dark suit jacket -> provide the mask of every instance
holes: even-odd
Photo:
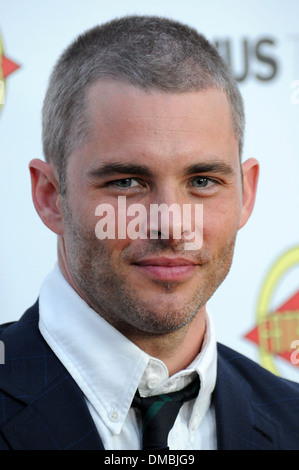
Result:
[[[7,324],[0,327],[0,340],[5,344],[5,364],[0,365],[0,450],[76,450],[103,450],[103,445],[79,388],[44,340],[38,329],[38,303],[31,307],[18,322]],[[218,374],[216,388],[213,396],[216,414],[218,449],[248,450],[299,449],[299,385],[274,376],[250,360],[219,343],[218,348]]]

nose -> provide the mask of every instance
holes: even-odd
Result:
[[[148,234],[149,238],[153,239],[157,239],[159,238],[167,240],[172,240],[181,239],[183,231],[182,216],[181,206],[177,203],[173,203],[169,204],[165,203],[151,203],[150,208],[148,220]]]
[[[202,242],[202,207],[196,207],[188,201],[186,197],[177,190],[167,186],[158,191],[156,197],[152,199],[151,203],[149,207],[147,222],[147,238],[154,239],[168,240],[168,244],[180,244],[183,240],[185,243],[185,249],[200,249]]]
[[[150,203],[148,208],[147,225],[147,236],[151,239],[162,239],[171,241],[181,239],[183,230],[182,223],[182,213],[181,208],[182,202],[182,196],[179,192],[177,187],[164,179],[163,184],[157,185],[156,190],[152,193]]]

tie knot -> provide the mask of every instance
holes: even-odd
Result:
[[[133,401],[133,406],[138,407],[136,408],[143,407],[147,407],[157,402],[158,403],[166,404],[168,402],[176,402],[183,403],[189,401],[197,396],[200,386],[200,382],[198,377],[194,381],[184,388],[175,392],[171,392],[166,394],[155,395],[147,397],[141,397],[138,391],[137,391]]]
[[[153,450],[156,449],[167,449],[167,439],[169,431],[173,426],[179,411],[183,403],[189,401],[198,395],[200,384],[198,376],[197,379],[181,390],[174,392],[142,398],[137,391],[133,401],[132,406],[138,409],[141,413],[143,441],[143,449]]]

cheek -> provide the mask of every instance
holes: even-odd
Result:
[[[93,232],[98,242],[104,244],[111,254],[117,257],[132,241],[128,235],[127,227],[128,225],[128,221],[126,217],[122,215],[119,218],[118,211],[110,204],[103,204],[103,203],[96,206],[94,213],[89,215],[89,222],[88,222],[90,233]]]
[[[224,245],[232,240],[237,234],[240,217],[240,203],[231,200],[228,204],[221,203],[217,204],[205,205],[203,213],[203,232],[204,244],[207,246],[212,246],[218,244]]]

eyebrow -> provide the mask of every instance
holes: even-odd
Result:
[[[145,165],[131,164],[122,163],[118,162],[113,163],[105,164],[98,168],[90,170],[88,173],[89,177],[101,178],[107,176],[118,174],[132,174],[141,176],[145,176],[152,177],[153,175],[152,171]]]
[[[197,163],[190,165],[186,166],[183,170],[184,174],[188,175],[192,175],[198,173],[219,173],[225,175],[233,175],[235,172],[231,165],[228,163],[222,161],[214,160],[216,161],[211,161],[207,162]]]
[[[95,178],[99,179],[105,177],[119,174],[122,175],[126,174],[150,177],[154,177],[154,173],[145,165],[116,162],[105,164],[88,172],[88,176],[91,178]],[[225,175],[233,175],[234,171],[230,164],[215,159],[214,161],[204,162],[188,165],[184,167],[182,173],[189,177],[194,174],[211,173],[219,173]]]

